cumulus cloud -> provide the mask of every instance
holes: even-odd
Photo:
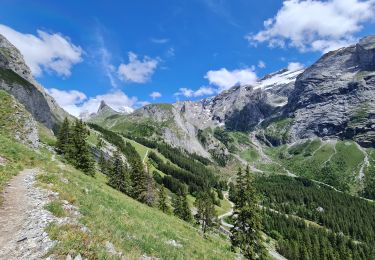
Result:
[[[375,0],[369,0],[364,1],[358,0],[330,0],[326,1],[308,0],[288,0],[283,2],[283,6],[273,18],[267,19],[264,23],[265,29],[255,34],[250,34],[245,37],[253,44],[267,42],[270,47],[293,47],[297,48],[301,51],[318,51],[325,52],[356,42],[355,33],[361,31],[365,23],[374,21],[375,13]]]
[[[242,69],[234,70],[230,71],[225,68],[222,68],[218,70],[212,70],[208,71],[205,77],[207,80],[208,78],[209,83],[218,87],[220,92],[227,89],[239,84],[243,85],[244,84],[252,84],[256,82],[257,78],[257,76],[253,69]]]
[[[159,92],[152,92],[150,95],[150,96],[154,101],[157,97],[158,98],[162,97],[162,94]]]
[[[102,100],[104,100],[110,107],[119,112],[124,111],[128,112],[133,111],[135,106],[141,103],[136,97],[129,97],[123,92],[119,90],[89,98],[83,93],[79,91],[75,90],[60,90],[53,88],[49,89],[46,89],[48,94],[55,98],[55,99],[59,105],[72,115],[78,117],[82,113],[95,113],[98,109]]]
[[[189,88],[181,88],[174,94],[177,98],[179,96],[190,97],[196,97],[212,95],[218,92],[217,91],[217,90],[211,87],[207,86],[202,86],[197,90],[193,90]]]
[[[298,62],[292,62],[288,63],[288,65],[287,69],[290,71],[295,71],[303,69],[305,66],[302,64]]]
[[[73,44],[68,37],[58,33],[51,34],[37,29],[37,35],[21,33],[7,26],[0,24],[0,34],[4,35],[13,45],[18,48],[24,57],[26,63],[30,68],[34,76],[41,76],[44,71],[56,73],[58,76],[69,77],[71,73],[72,66],[82,61],[82,57],[83,51],[81,47]]]
[[[159,59],[157,58],[154,59],[147,56],[144,57],[143,60],[139,59],[137,55],[132,52],[128,52],[129,64],[121,64],[118,68],[118,75],[121,80],[126,81],[137,83],[144,83],[150,80],[151,77],[155,71],[159,63]]]

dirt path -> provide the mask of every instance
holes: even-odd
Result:
[[[45,210],[44,206],[48,201],[50,196],[54,196],[53,192],[48,192],[35,187],[35,177],[38,171],[37,169],[29,169],[21,172],[11,180],[5,189],[3,194],[4,200],[0,208],[0,259],[39,259],[46,254],[48,250],[54,243],[43,230],[54,218],[51,213]]]
[[[229,200],[228,198],[229,194],[228,191],[225,191],[223,194],[224,198],[230,203],[231,207],[229,211],[217,217],[221,220],[220,221],[222,226],[229,228],[233,227],[234,226],[230,224],[226,222],[225,222],[224,218],[232,215],[233,213],[234,203]]]

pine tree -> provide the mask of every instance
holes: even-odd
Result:
[[[174,215],[188,222],[191,222],[193,218],[188,203],[186,194],[184,194],[181,192],[174,198],[173,202],[174,212],[173,210]]]
[[[144,203],[149,206],[152,207],[154,204],[156,199],[155,190],[155,183],[153,178],[147,171],[146,176],[146,191],[144,199]]]
[[[167,195],[166,190],[163,184],[160,188],[159,192],[159,196],[158,207],[162,212],[167,213],[171,210],[170,209],[167,203]]]
[[[124,166],[122,159],[119,152],[117,151],[116,151],[113,156],[110,169],[109,170],[109,175],[108,184],[114,188],[120,191],[124,191],[125,189],[125,185],[124,170],[123,166]]]
[[[72,152],[69,151],[68,158],[77,168],[81,170],[85,173],[92,176],[95,174],[95,167],[91,152],[87,140],[88,135],[88,131],[85,126],[82,120],[76,120],[72,130]]]
[[[101,151],[100,154],[99,160],[98,162],[99,168],[102,173],[106,175],[108,175],[109,171],[109,167],[108,162],[105,158],[103,151]]]
[[[263,257],[265,251],[262,243],[261,230],[261,220],[260,209],[258,205],[259,200],[253,183],[253,177],[248,167],[247,167],[244,176],[240,168],[237,177],[237,188],[238,192],[234,209],[234,213],[235,221],[234,225],[231,229],[231,237],[232,247],[234,248],[238,247],[247,259],[255,259]]]
[[[210,229],[216,226],[217,226],[217,215],[213,201],[211,195],[207,192],[206,192],[198,194],[194,204],[197,209],[197,213],[195,216],[197,223],[201,225],[203,233],[205,233]]]
[[[58,137],[57,135],[57,140],[56,144],[57,152],[61,154],[66,154],[70,145],[71,145],[71,128],[69,120],[66,118],[65,118],[59,130]]]
[[[182,204],[181,202],[182,217],[181,218],[187,222],[191,222],[193,219],[191,211],[188,203],[187,196],[186,194],[183,194],[181,200]]]
[[[148,187],[148,180],[147,175],[142,168],[142,170],[141,170],[133,168],[131,172],[132,188],[132,197],[137,200],[143,203],[145,203],[147,195]]]
[[[177,195],[172,199],[173,213],[174,215],[180,218],[182,218],[183,213],[182,208],[182,197],[181,195]]]

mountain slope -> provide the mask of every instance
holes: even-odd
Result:
[[[43,87],[38,84],[33,78],[30,70],[27,65],[26,65],[22,55],[4,36],[0,35],[0,89],[5,90],[16,98],[33,116],[37,121],[43,124],[50,129],[56,130],[59,124],[64,118],[69,116],[62,108],[58,106],[55,100],[47,94]]]
[[[365,146],[375,146],[375,36],[368,36],[355,45],[340,49],[326,54],[297,78],[294,91],[290,94],[290,101],[286,109],[289,114],[294,120],[291,129],[291,133],[294,139],[306,138],[312,136],[345,138],[354,140]]]

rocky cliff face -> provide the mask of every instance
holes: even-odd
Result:
[[[291,129],[291,133],[294,139],[308,138],[313,136],[326,137],[335,137],[352,139],[365,146],[375,146],[375,36],[370,36],[361,40],[358,44],[337,50],[326,54],[297,78],[294,89],[290,95],[288,104],[284,113],[293,119],[293,123]]]
[[[164,122],[163,135],[165,140],[173,145],[182,147],[191,152],[195,152],[206,157],[208,151],[216,147],[224,156],[229,152],[221,147],[213,135],[207,135],[206,145],[199,142],[198,132],[207,128],[224,127],[228,129],[240,131],[248,131],[260,129],[266,143],[277,145],[281,143],[295,141],[300,139],[318,137],[352,139],[364,146],[375,146],[375,36],[370,36],[361,40],[358,44],[337,50],[326,54],[314,64],[305,70],[290,71],[286,69],[268,75],[251,86],[236,86],[215,96],[195,102],[189,101],[179,102],[172,104],[154,104],[146,106],[125,117],[136,121],[142,118],[147,118],[157,122]],[[113,122],[107,125],[116,126],[116,121]]]
[[[57,127],[58,123],[62,121],[64,117],[69,115],[65,111],[58,106],[55,100],[46,93],[43,88],[33,78],[30,70],[24,61],[22,54],[4,37],[0,34],[0,88],[6,91],[12,95],[32,114],[35,119],[51,129],[55,129]]]
[[[270,116],[280,113],[288,101],[288,96],[293,89],[295,79],[303,70],[291,71],[284,69],[263,78],[253,86],[237,86],[225,91],[214,97],[208,98],[197,102],[189,101],[178,102],[173,104],[156,104],[148,105],[137,110],[133,113],[125,117],[136,122],[144,118],[150,119],[165,125],[162,130],[162,137],[169,143],[175,146],[182,147],[190,152],[195,153],[208,157],[213,154],[217,157],[227,157],[229,153],[225,146],[215,139],[214,135],[208,135],[204,145],[198,139],[198,131],[208,128],[224,127],[235,130],[247,130],[251,129]],[[117,116],[112,123],[106,123],[112,127],[117,128],[117,122],[121,122]],[[94,118],[89,121],[98,123],[99,121]]]

